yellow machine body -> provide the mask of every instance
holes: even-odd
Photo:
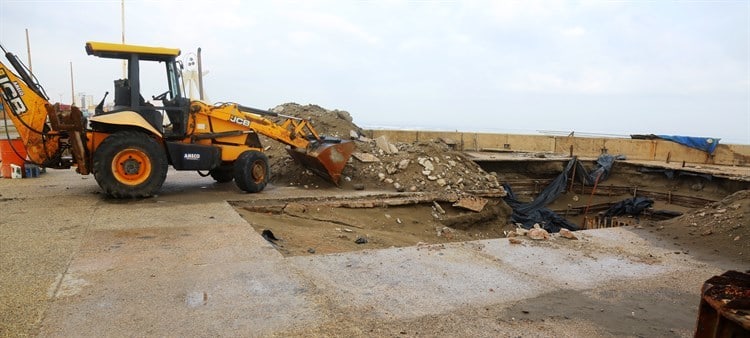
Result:
[[[93,173],[98,184],[110,195],[116,197],[150,197],[159,190],[165,178],[168,164],[179,170],[207,171],[218,182],[235,180],[240,189],[250,192],[262,191],[269,177],[269,165],[258,136],[262,135],[287,145],[291,156],[305,166],[337,185],[343,170],[354,149],[353,142],[320,136],[308,120],[231,103],[212,105],[182,97],[181,63],[175,59],[181,53],[179,49],[98,42],[87,42],[85,47],[87,54],[103,58],[128,60],[128,78],[115,80],[114,106],[105,112],[103,98],[92,117],[87,120],[76,106],[61,110],[59,104],[52,105],[35,78],[15,55],[4,51],[16,73],[0,61],[0,82],[4,111],[16,127],[32,162],[51,168],[68,168],[75,165],[80,174]],[[140,62],[155,62],[165,65],[169,90],[153,97],[154,101],[145,101],[140,90]],[[162,105],[151,104],[160,101]]]

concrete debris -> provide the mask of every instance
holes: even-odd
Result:
[[[336,113],[337,117],[348,122],[353,122],[353,119],[350,113],[346,111],[336,110],[333,111]]]
[[[386,136],[381,136],[375,139],[375,141],[376,145],[378,149],[386,154],[391,154],[391,151],[390,144],[387,139]]]
[[[379,158],[373,155],[368,153],[354,152],[352,155],[352,157],[360,161],[360,162],[367,163],[380,162]]]
[[[403,170],[407,169],[411,161],[410,159],[404,159],[400,161],[399,160],[397,167],[398,169]]]
[[[373,142],[373,140],[369,138],[364,136],[360,136],[358,139],[358,141],[365,143],[369,143]]]
[[[488,200],[483,198],[470,195],[461,196],[457,202],[452,205],[455,207],[462,208],[468,210],[476,212],[481,212],[484,208],[488,201]]]
[[[578,238],[573,232],[567,229],[563,228],[561,228],[559,232],[560,236],[569,239],[577,240]]]
[[[508,240],[510,244],[521,244],[523,241],[520,239],[513,237],[514,238],[509,238]]]
[[[446,214],[446,212],[437,202],[433,201],[433,208],[438,212],[441,214]]]
[[[391,164],[386,166],[386,172],[388,175],[392,175],[396,173],[397,173],[398,170],[396,166]]]
[[[419,159],[418,157],[418,163],[424,167],[425,171],[429,171],[430,172],[435,170],[434,166],[431,160],[429,159],[420,157]]]
[[[442,227],[437,227],[436,229],[437,237],[444,237],[449,239],[453,237],[453,233],[454,231],[453,229],[446,226]]]
[[[534,227],[527,232],[527,236],[532,239],[537,240],[548,240],[550,237],[549,233],[545,230],[541,228],[538,224],[535,224]]]
[[[388,145],[389,149],[389,153],[392,154],[398,154],[399,150],[398,149],[394,144],[390,143]]]
[[[441,137],[440,140],[444,143],[450,146],[454,146],[458,144],[459,143],[450,138],[445,137]]]
[[[305,205],[298,203],[290,202],[292,203],[287,203],[283,210],[284,213],[302,213],[306,212],[307,208]]]
[[[386,135],[369,138],[364,135],[364,131],[351,121],[351,114],[337,110],[330,110],[314,105],[301,105],[294,103],[288,103],[272,108],[281,111],[286,115],[313,120],[314,128],[322,135],[347,139],[355,139],[356,151],[342,172],[343,176],[350,177],[351,181],[340,182],[340,188],[349,189],[357,183],[381,188],[386,187],[390,188],[393,183],[385,183],[385,178],[378,175],[382,172],[409,191],[418,192],[444,191],[457,192],[472,190],[481,191],[502,188],[496,177],[487,177],[487,173],[456,147],[458,143],[449,139],[441,139],[425,140],[408,143],[400,142],[391,142]],[[267,152],[271,175],[270,181],[277,184],[293,186],[324,187],[332,185],[323,179],[313,174],[291,159],[283,147],[274,147]],[[262,144],[276,144],[275,141],[261,137]],[[418,166],[410,164],[417,161]]]

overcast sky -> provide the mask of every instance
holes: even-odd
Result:
[[[266,109],[288,101],[350,111],[359,126],[524,133],[535,133],[539,130],[585,133],[628,134],[641,133],[721,137],[723,143],[750,143],[750,2],[746,1],[449,1],[149,1],[125,0],[125,38],[127,43],[180,48],[184,56],[202,47],[206,90],[212,102],[229,101]],[[73,63],[76,92],[85,92],[98,101],[106,91],[113,91],[113,80],[123,76],[120,62],[85,55],[85,41],[121,42],[121,1],[66,1],[0,0],[0,43],[26,60],[25,28],[30,32],[33,70],[54,101],[71,102],[69,64]],[[161,72],[153,81],[164,82]],[[160,94],[144,92],[144,97]]]

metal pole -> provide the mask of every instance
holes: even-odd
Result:
[[[124,0],[121,0],[121,22],[122,44],[125,44],[125,23]],[[127,61],[123,59],[123,65],[122,63],[123,71],[123,79],[127,79]]]
[[[33,69],[31,61],[31,54],[30,49],[29,34],[28,29],[25,29],[26,36],[27,52],[29,69],[31,73],[33,73]]]
[[[71,105],[75,105],[75,97],[74,84],[73,73],[72,60],[70,63],[70,68],[71,86],[71,99],[72,97]]]
[[[204,99],[203,84],[202,63],[201,52],[201,48],[199,47],[197,51],[197,57],[198,75],[199,97],[202,102]]]

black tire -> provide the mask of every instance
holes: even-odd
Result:
[[[166,178],[168,166],[167,156],[163,147],[154,139],[145,133],[134,131],[121,131],[108,136],[97,148],[93,157],[93,173],[97,182],[107,195],[117,198],[136,198],[149,197],[155,194],[161,187]]]
[[[242,153],[237,159],[234,164],[234,177],[236,185],[242,190],[247,192],[254,193],[262,191],[265,187],[269,179],[270,173],[267,156],[263,153],[258,151],[250,150]]]
[[[231,165],[222,165],[218,167],[213,169],[209,173],[214,180],[219,183],[224,183],[232,181],[234,178],[234,167]]]

